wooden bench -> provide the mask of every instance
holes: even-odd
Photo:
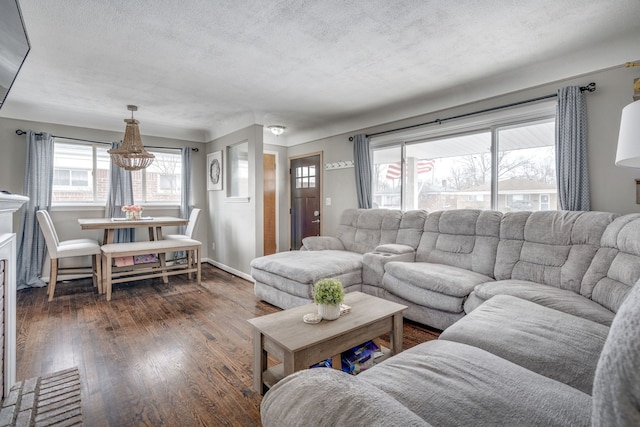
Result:
[[[107,300],[111,300],[112,284],[157,277],[162,277],[165,284],[169,281],[167,276],[187,273],[191,279],[192,273],[196,272],[197,284],[201,284],[201,242],[191,239],[179,239],[174,240],[160,240],[140,242],[106,244],[102,246],[102,271],[103,275],[102,288]],[[160,262],[148,265],[140,264],[124,270],[119,269],[114,272],[113,263],[113,257],[137,256],[135,255],[158,254]],[[187,264],[166,265],[165,253],[185,251],[187,255]]]

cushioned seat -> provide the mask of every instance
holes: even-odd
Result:
[[[397,296],[414,302],[423,306],[460,314],[463,310],[463,302],[476,285],[494,280],[491,277],[461,268],[447,265],[428,263],[415,263],[391,262],[386,265],[383,286],[387,291]]]
[[[49,257],[51,261],[50,268],[50,275],[48,287],[48,300],[52,301],[55,291],[56,285],[58,278],[58,274],[68,274],[82,269],[82,267],[59,267],[59,260],[67,258],[78,257],[91,256],[92,262],[92,273],[94,286],[98,287],[98,292],[102,292],[102,278],[100,256],[101,252],[100,245],[96,240],[84,238],[60,241],[48,211],[44,210],[40,210],[36,212],[39,225],[45,239]]]
[[[567,385],[543,376],[483,350],[464,344],[442,340],[424,343],[405,351],[358,375],[358,380],[368,383],[386,393],[430,424],[438,426],[590,426],[591,397],[586,394]]]
[[[279,253],[253,260],[251,264],[251,274],[255,281],[255,292],[257,296],[268,301],[281,293],[283,299],[276,305],[283,308],[288,308],[307,303],[312,299],[312,292],[313,284],[321,279],[329,277],[340,279],[346,292],[360,290],[361,285],[362,254],[347,251],[329,250],[322,251],[296,251]]]
[[[586,393],[591,394],[597,363],[609,331],[609,327],[575,316],[571,315],[518,298],[506,295],[497,295],[448,328],[441,334],[440,339],[458,342],[477,347],[545,376],[569,385]]]
[[[469,313],[485,301],[497,295],[511,295],[547,307],[609,326],[614,318],[614,313],[601,305],[572,291],[528,281],[520,280],[501,280],[476,286],[473,292],[469,297],[464,306],[465,312]]]
[[[480,349],[464,344],[441,340],[421,344],[394,356],[354,377],[344,373],[327,375],[322,369],[313,369],[299,372],[280,381],[264,396],[261,407],[263,426],[300,425],[370,425],[359,423],[365,410],[360,403],[363,399],[376,399],[383,408],[398,407],[399,413],[408,419],[407,409],[432,426],[590,426],[591,404],[590,396],[565,384],[548,378]],[[387,420],[383,425],[406,425],[400,422],[396,424]],[[294,421],[290,424],[283,423],[285,419]]]
[[[342,213],[336,236],[314,236],[303,238],[303,248],[299,251],[282,252],[254,259],[251,263],[251,274],[255,282],[254,292],[257,297],[281,308],[290,308],[312,302],[312,287],[315,282],[324,278],[336,278],[341,280],[346,292],[362,290],[362,266],[363,254],[372,251],[380,245],[396,243],[403,216],[401,211],[382,209],[347,209]]]

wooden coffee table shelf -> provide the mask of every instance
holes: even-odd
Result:
[[[303,315],[316,311],[316,305],[312,303],[307,305],[248,320],[254,327],[254,387],[258,392],[263,393],[284,377],[333,356],[333,367],[340,369],[339,353],[390,332],[391,348],[384,351],[385,355],[376,359],[376,363],[402,350],[402,312],[408,307],[359,292],[345,294],[345,303],[353,308],[350,312],[333,321],[324,320],[318,324],[305,324],[302,320]],[[268,353],[283,363],[267,369],[267,357]]]

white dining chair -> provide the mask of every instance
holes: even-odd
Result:
[[[197,208],[194,208],[191,213],[189,219],[187,227],[184,234],[172,234],[164,236],[164,239],[171,240],[189,239],[193,239],[194,230],[198,222],[201,210]],[[185,259],[190,266],[193,262],[193,258],[194,254],[190,251],[186,252],[182,251],[174,254],[173,263],[181,262]],[[188,278],[191,279],[192,277],[192,273],[188,273]]]
[[[191,213],[189,219],[185,234],[174,234],[166,235],[162,238],[169,240],[184,239],[193,239],[193,234],[196,226],[198,222],[201,210],[197,208],[194,208]]]
[[[90,239],[76,239],[60,241],[57,234],[51,218],[49,214],[46,210],[38,210],[37,217],[42,232],[44,236],[49,256],[51,260],[50,275],[48,289],[48,301],[52,301],[54,295],[58,274],[69,274],[74,270],[82,269],[82,267],[75,267],[59,268],[58,260],[62,258],[92,256],[92,268],[93,284],[97,287],[100,294],[102,293],[101,252],[101,246],[96,240]]]

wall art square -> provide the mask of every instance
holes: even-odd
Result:
[[[217,151],[207,155],[207,190],[223,190],[223,164],[222,151]]]

